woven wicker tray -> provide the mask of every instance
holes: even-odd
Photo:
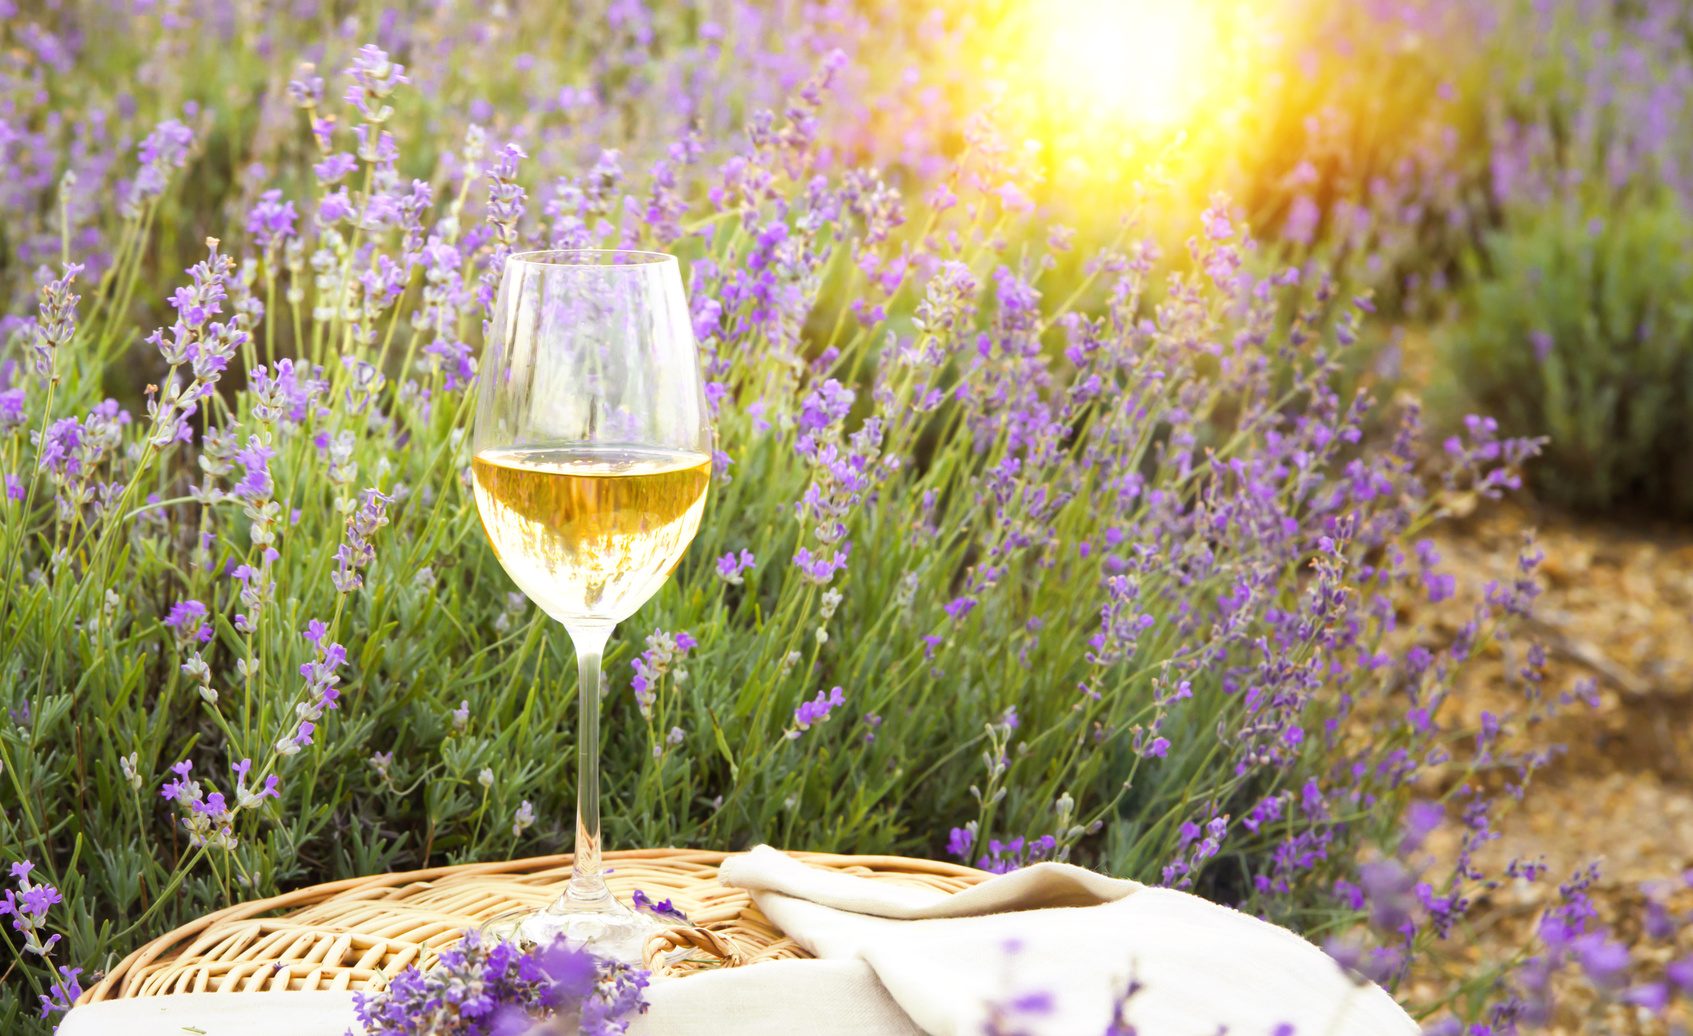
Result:
[[[149,943],[128,956],[82,997],[82,1002],[179,993],[381,988],[387,977],[414,963],[428,964],[467,929],[513,908],[546,906],[570,877],[569,854],[503,862],[445,867],[327,883],[210,913]],[[743,891],[719,885],[716,871],[727,853],[699,850],[658,849],[611,852],[605,856],[607,885],[625,903],[638,888],[654,899],[670,898],[698,927],[674,928],[648,942],[647,958],[656,973],[675,974],[809,955],[771,926]],[[795,853],[806,862],[877,879],[954,892],[985,879],[986,873],[949,863],[894,857]]]

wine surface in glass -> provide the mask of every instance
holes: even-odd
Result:
[[[503,567],[528,597],[561,623],[609,624],[626,619],[662,586],[698,530],[709,482],[712,458],[703,453],[638,446],[584,444],[563,446],[540,445],[482,450],[473,457],[474,493],[485,531]]]

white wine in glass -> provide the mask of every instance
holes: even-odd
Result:
[[[598,616],[631,614],[663,585],[697,531],[709,481],[711,457],[688,451],[612,446],[536,446],[483,450],[473,460],[476,499],[486,533],[505,569],[526,595],[549,614],[593,622]]]
[[[506,265],[479,380],[472,460],[475,498],[485,531],[504,570],[528,598],[568,630],[579,665],[578,816],[572,879],[559,899],[545,910],[495,919],[486,929],[490,937],[540,943],[563,935],[604,955],[638,961],[647,936],[662,926],[613,899],[601,876],[598,750],[602,652],[615,625],[635,612],[665,583],[698,530],[710,482],[712,430],[679,268],[675,257],[646,252],[575,250],[515,254]]]

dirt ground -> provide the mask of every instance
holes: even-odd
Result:
[[[1532,795],[1534,806],[1506,828],[1501,848],[1515,855],[1544,854],[1555,872],[1568,872],[1597,854],[1604,862],[1611,881],[1629,883],[1678,875],[1693,864],[1693,530],[1641,530],[1573,520],[1512,506],[1437,531],[1434,537],[1454,569],[1481,578],[1509,576],[1524,530],[1532,530],[1545,558],[1542,569],[1545,591],[1536,604],[1533,634],[1549,647],[1548,690],[1557,692],[1585,676],[1598,680],[1600,707],[1572,706],[1550,721],[1538,738],[1563,744],[1568,751],[1539,774]],[[1460,687],[1480,703],[1497,694],[1498,667],[1471,667]]]
[[[1544,588],[1530,631],[1549,648],[1547,691],[1560,692],[1586,676],[1598,681],[1599,707],[1569,706],[1530,735],[1537,743],[1561,743],[1567,750],[1537,775],[1524,804],[1497,824],[1502,836],[1482,856],[1493,868],[1512,858],[1544,858],[1550,878],[1533,887],[1505,887],[1483,904],[1475,940],[1462,952],[1473,959],[1496,957],[1514,944],[1556,894],[1556,881],[1596,859],[1603,868],[1594,896],[1602,918],[1628,940],[1639,933],[1643,882],[1676,882],[1693,866],[1693,529],[1591,522],[1517,504],[1482,508],[1475,515],[1436,527],[1431,536],[1460,581],[1480,585],[1490,578],[1510,579],[1524,533],[1532,529],[1545,558],[1542,570]],[[1507,649],[1469,666],[1459,680],[1459,707],[1468,713],[1521,703],[1504,677],[1520,663],[1522,655]],[[1432,626],[1451,621],[1413,606],[1406,618]],[[1652,1032],[1635,1018],[1626,1018],[1614,1032]]]

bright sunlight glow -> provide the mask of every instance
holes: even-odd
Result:
[[[1058,110],[1096,122],[1095,130],[1141,132],[1169,130],[1192,116],[1208,84],[1214,80],[1215,30],[1207,4],[1199,0],[1047,0],[1031,4],[1033,47],[1049,102]]]
[[[1024,143],[1046,174],[1047,196],[1083,208],[1096,204],[1119,205],[1122,190],[1212,185],[1234,156],[1234,148],[1260,94],[1275,91],[1286,63],[1277,59],[1277,47],[1288,31],[1287,0],[963,0],[981,34],[972,48],[986,86],[1010,135]]]

